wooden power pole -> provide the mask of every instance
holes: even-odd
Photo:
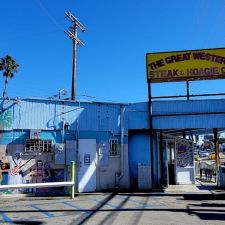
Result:
[[[65,32],[68,36],[73,42],[73,48],[72,73],[71,93],[71,98],[72,100],[76,100],[76,55],[77,45],[83,46],[84,45],[82,41],[78,39],[77,34],[77,28],[79,27],[82,32],[86,31],[84,25],[79,22],[78,20],[71,12],[67,11],[66,13],[65,11],[65,18],[69,18],[72,23],[72,26],[69,27],[69,31],[65,31]]]

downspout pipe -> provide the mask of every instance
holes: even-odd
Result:
[[[120,121],[121,133],[121,149],[120,153],[121,155],[120,160],[121,158],[121,170],[120,174],[118,178],[118,184],[124,175],[124,116],[126,108],[125,106],[122,106],[121,109]]]
[[[63,118],[62,122],[62,126],[61,137],[61,142],[64,143],[65,137],[64,139],[65,135],[65,121]]]

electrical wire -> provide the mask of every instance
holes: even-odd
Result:
[[[53,24],[61,30],[64,30],[62,26],[55,20],[53,16],[52,16],[44,5],[42,1],[40,0],[36,0],[36,1],[40,8],[49,19]]]
[[[93,99],[106,101],[110,103],[122,103],[119,101],[113,100],[101,98],[95,96],[85,95],[87,94],[84,94],[80,95],[76,95],[78,96],[85,97]]]

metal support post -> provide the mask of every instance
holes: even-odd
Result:
[[[153,121],[152,108],[152,104],[151,87],[151,83],[148,82],[148,91],[149,105],[148,103],[149,109],[149,128],[150,136],[149,134],[150,138],[150,160],[151,164],[150,168],[151,172],[150,170],[152,185],[152,191],[154,188],[154,156],[153,149],[154,151],[153,141],[154,137],[153,132]]]
[[[160,151],[160,170],[161,174],[160,187],[163,188],[164,184],[164,164],[163,157],[164,159],[163,150],[163,132],[161,129],[159,135],[160,141],[159,145]]]
[[[77,46],[76,39],[72,39],[73,43],[73,53],[72,68],[72,80],[71,87],[72,85],[71,90],[71,99],[74,100],[75,100],[75,96],[76,92],[75,94],[76,80],[76,69],[77,53],[76,55],[77,50]],[[73,31],[74,38],[75,37],[77,37],[77,28],[76,24],[74,24]]]
[[[216,182],[218,181],[218,177],[219,163],[219,146],[218,141],[217,128],[213,128],[214,142],[215,159],[216,167]]]
[[[75,191],[75,165],[74,161],[71,161],[70,166],[71,182],[73,182],[73,185],[71,187],[71,198],[74,199]]]
[[[190,94],[189,85],[189,81],[186,81],[187,93],[187,100],[190,100]]]
[[[214,144],[215,156],[216,172],[216,182],[218,181],[218,177],[219,161],[219,148],[218,139],[217,128],[213,128],[214,138]]]

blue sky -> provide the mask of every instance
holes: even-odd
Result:
[[[67,89],[70,97],[70,91],[72,60],[72,41],[63,33],[70,25],[69,20],[64,19],[65,11],[70,10],[86,27],[86,32],[79,34],[79,38],[85,43],[85,47],[78,47],[77,72],[77,94],[93,96],[90,100],[101,101],[110,100],[114,101],[129,102],[147,101],[147,88],[145,63],[145,53],[150,52],[224,47],[225,34],[224,23],[225,19],[224,8],[224,0],[192,0],[186,1],[176,0],[58,0],[9,0],[1,2],[1,9],[0,18],[1,22],[0,49],[0,58],[10,53],[20,65],[19,71],[9,83],[8,97],[49,97],[57,93],[59,89]],[[214,80],[216,81],[191,82],[191,93],[201,93],[224,92],[225,80]],[[153,95],[172,95],[185,93],[185,82],[153,84]],[[0,79],[0,90],[3,90],[4,80],[1,74]],[[79,100],[86,97],[78,96]]]

